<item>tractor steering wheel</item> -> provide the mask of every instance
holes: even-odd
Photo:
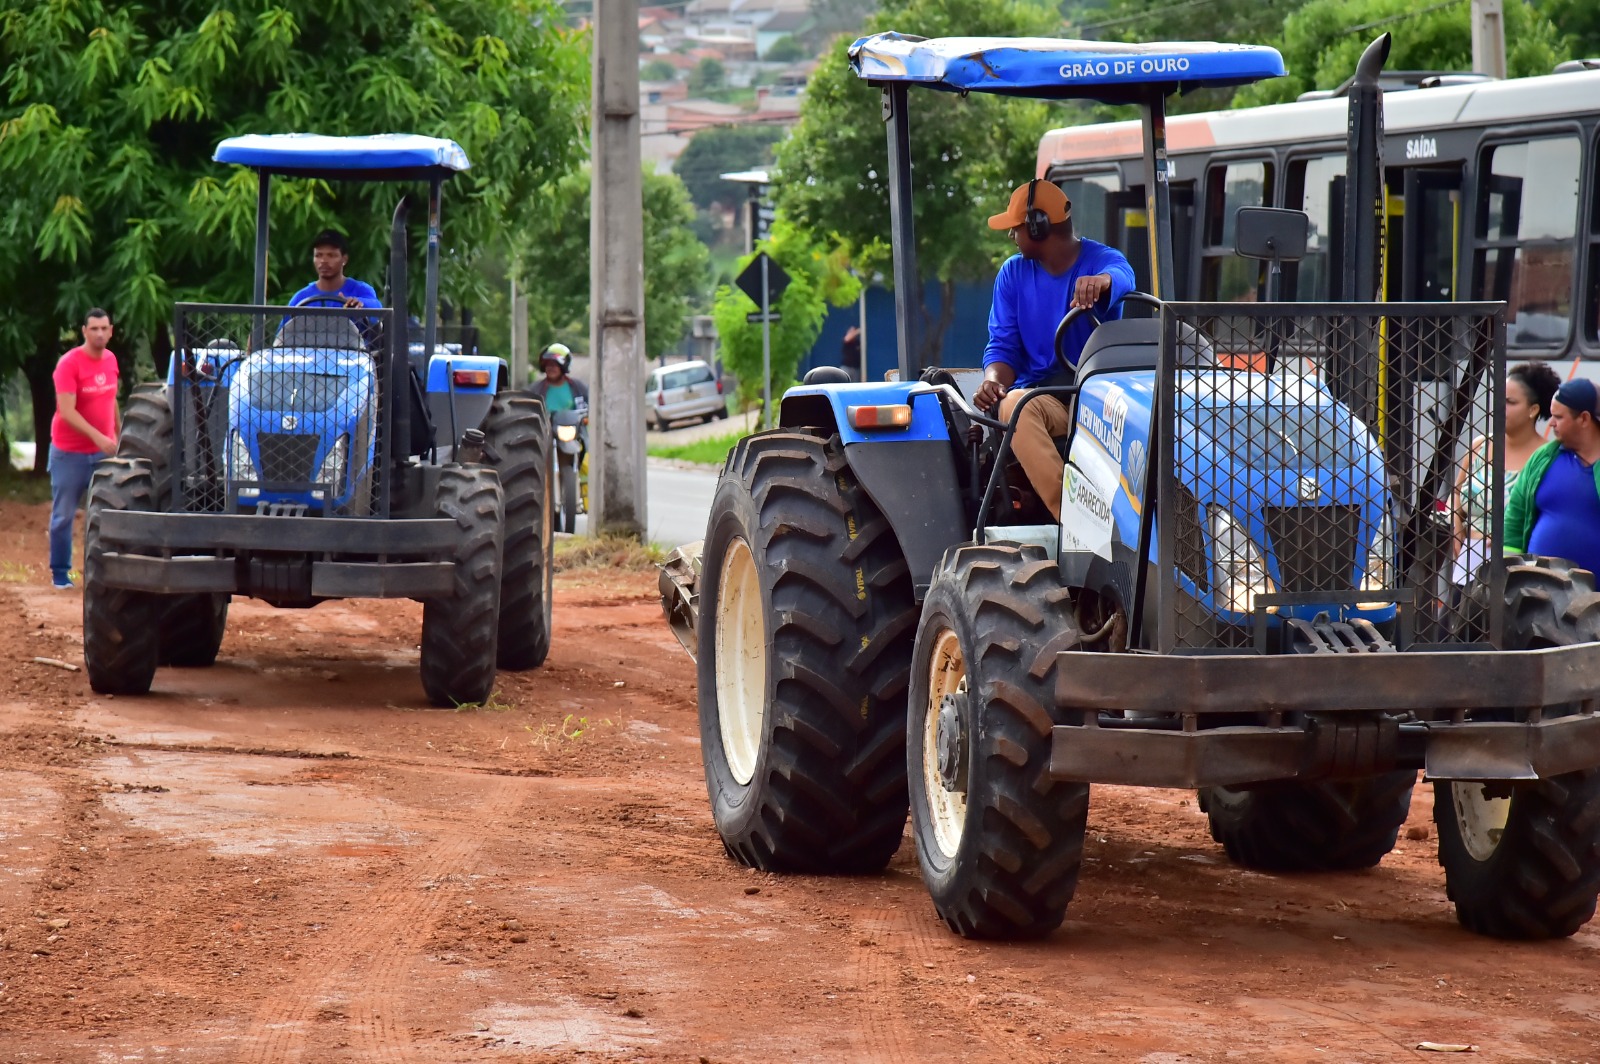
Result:
[[[339,294],[317,294],[294,306],[298,307],[307,307],[321,305],[344,308],[346,297]]]
[[[1097,327],[1102,322],[1091,308],[1074,307],[1069,309],[1057,327],[1054,338],[1054,350],[1059,364],[1065,370],[1075,373],[1076,368],[1067,357],[1064,347],[1065,338],[1072,324],[1082,315],[1087,314]],[[1112,303],[1113,306],[1128,300],[1146,304],[1159,311],[1163,302],[1152,295],[1137,291],[1129,291]]]

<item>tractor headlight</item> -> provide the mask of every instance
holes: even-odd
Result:
[[[1365,576],[1360,589],[1364,592],[1380,591],[1394,586],[1396,575],[1396,545],[1392,517],[1386,512],[1380,522],[1367,556]]]
[[[332,494],[337,497],[342,489],[348,459],[349,443],[349,436],[340,436],[328,452],[320,466],[314,483],[329,485]],[[323,489],[313,489],[312,498],[321,499],[325,497]]]
[[[244,435],[240,432],[236,431],[231,434],[230,452],[231,456],[231,479],[238,481],[248,481],[259,482],[259,476],[252,459]],[[257,498],[260,494],[260,487],[241,487],[238,493],[241,498]]]
[[[1215,601],[1220,609],[1242,614],[1252,614],[1258,594],[1276,594],[1277,589],[1268,572],[1263,551],[1250,537],[1242,524],[1224,509],[1211,506],[1208,510],[1214,560],[1213,589]],[[1269,613],[1277,611],[1274,606],[1267,608]]]
[[[573,424],[556,425],[556,431],[557,439],[562,442],[571,442],[577,439],[578,426]]]

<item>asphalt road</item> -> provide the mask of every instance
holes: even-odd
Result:
[[[647,519],[650,541],[669,547],[703,538],[718,475],[714,470],[683,469],[664,466],[652,461],[647,470]],[[576,528],[577,534],[587,534],[587,515],[579,515]]]

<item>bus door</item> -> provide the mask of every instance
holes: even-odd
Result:
[[[1400,220],[1399,255],[1390,261],[1399,266],[1398,299],[1402,301],[1429,302],[1461,299],[1462,171],[1459,167],[1438,170],[1412,167],[1405,170],[1401,184],[1403,216]]]
[[[1151,292],[1150,241],[1147,209],[1142,185],[1106,196],[1108,243],[1124,253],[1133,269],[1137,291]],[[1174,182],[1170,189],[1172,225],[1168,233],[1173,243],[1173,260],[1176,277],[1170,279],[1165,298],[1175,300],[1194,299],[1190,276],[1194,235],[1196,193],[1194,182]],[[1148,312],[1131,305],[1126,310],[1136,316],[1145,316]]]

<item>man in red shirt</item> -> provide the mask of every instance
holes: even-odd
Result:
[[[73,527],[77,511],[99,460],[115,453],[120,426],[117,396],[119,378],[117,358],[106,346],[114,331],[107,312],[97,307],[87,311],[82,329],[84,343],[63,355],[54,372],[56,412],[52,421],[49,463],[52,491],[52,510],[49,528],[50,564],[54,588],[71,589]]]

